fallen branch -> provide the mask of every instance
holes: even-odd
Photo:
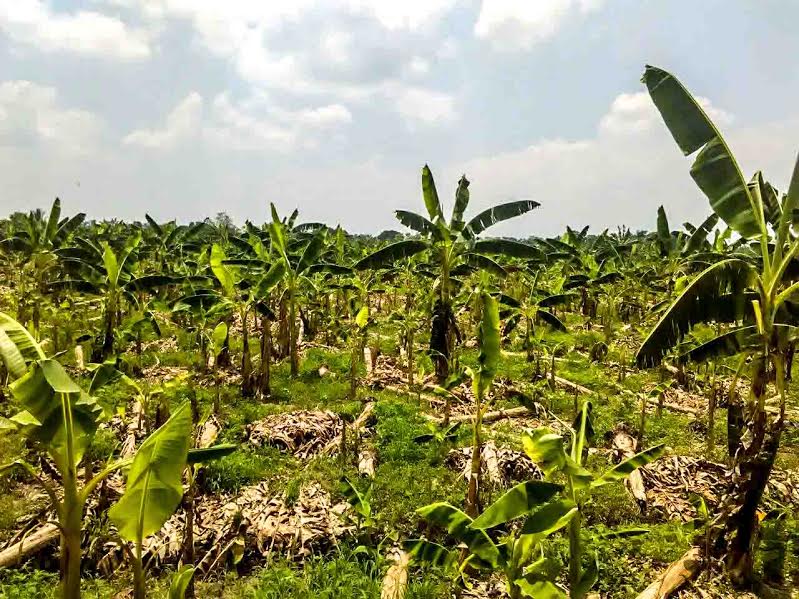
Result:
[[[647,501],[646,491],[642,476],[640,469],[634,469],[624,481],[625,486],[639,505],[642,513],[646,513]],[[619,429],[614,433],[613,444],[613,448],[618,454],[620,461],[631,457],[635,455],[637,448],[637,441],[624,430]]]
[[[554,379],[557,384],[570,390],[577,393],[586,394],[591,394],[595,392],[583,386],[563,378],[559,376],[554,376]]]
[[[0,568],[15,566],[27,556],[35,552],[59,538],[60,534],[59,527],[55,524],[42,524],[35,530],[29,534],[25,535],[21,540],[8,547],[0,552]]]
[[[502,409],[485,413],[482,419],[484,423],[497,421],[507,418],[515,418],[535,415],[527,407],[522,406],[508,409]],[[470,415],[451,416],[449,422],[452,424],[472,421],[474,417]],[[443,418],[434,416],[428,414],[424,414],[425,418],[438,423],[443,422]]]
[[[691,415],[696,417],[699,416],[699,411],[692,408],[687,407],[667,402],[663,402],[662,407],[676,412]],[[646,402],[650,405],[659,406],[660,404],[658,399],[649,397]]]
[[[665,599],[687,582],[696,576],[701,571],[703,564],[700,547],[692,547],[680,559],[672,563],[657,579],[638,595],[636,599]]]

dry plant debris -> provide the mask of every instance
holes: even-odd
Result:
[[[493,441],[489,441],[482,445],[481,454],[481,478],[488,481],[497,486],[506,487],[522,481],[543,478],[543,474],[525,453],[497,447]],[[472,447],[464,447],[451,450],[447,455],[445,462],[446,466],[461,473],[465,480],[469,481],[470,475]]]
[[[647,500],[650,510],[667,519],[677,519],[688,521],[695,517],[696,511],[691,502],[691,495],[700,495],[712,510],[717,504],[726,487],[728,478],[727,469],[724,465],[697,458],[686,456],[666,456],[642,468],[641,473],[646,489]],[[799,509],[799,474],[775,469],[772,473],[766,490],[765,505],[778,503]]]
[[[315,411],[303,410],[286,413],[272,415],[248,425],[248,439],[250,443],[258,447],[269,445],[278,447],[302,459],[306,459],[322,451],[335,439],[340,435],[342,428],[342,419],[331,411]]]

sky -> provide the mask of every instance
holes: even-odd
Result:
[[[446,211],[450,209],[460,174],[471,180],[471,214],[500,202],[530,198],[542,204],[534,212],[491,229],[497,235],[552,235],[571,227],[654,229],[657,206],[664,204],[674,229],[684,220],[700,221],[711,209],[689,176],[690,162],[675,145],[639,80],[647,63],[673,72],[701,101],[731,146],[747,176],[760,168],[774,185],[785,188],[799,145],[799,65],[799,39],[792,26],[799,21],[799,2],[788,0],[105,0],[72,1],[0,0],[0,215],[49,206],[58,195],[66,213],[85,212],[91,217],[190,221],[225,212],[237,222],[268,220],[270,201],[284,214],[298,207],[301,221],[320,221],[359,233],[402,228],[392,215],[395,208],[424,212],[420,179],[421,166],[430,164]]]

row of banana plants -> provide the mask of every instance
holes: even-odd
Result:
[[[29,331],[8,315],[0,312],[0,355],[10,378],[9,388],[19,412],[0,422],[3,428],[13,429],[34,443],[54,463],[58,478],[47,476],[30,463],[22,460],[0,466],[0,472],[18,468],[26,470],[47,494],[56,515],[60,536],[61,597],[75,599],[81,596],[81,570],[83,521],[87,502],[99,485],[116,471],[126,472],[125,491],[108,511],[108,516],[117,529],[120,538],[133,546],[126,546],[134,575],[134,598],[145,599],[147,587],[143,567],[143,544],[145,539],[159,530],[178,507],[184,494],[184,479],[191,481],[196,468],[201,464],[228,454],[235,450],[235,445],[222,445],[201,449],[193,449],[193,421],[189,402],[182,403],[166,422],[144,440],[132,458],[112,460],[95,473],[91,471],[91,462],[85,458],[102,418],[102,409],[96,400],[76,383],[54,357],[48,357]],[[193,564],[186,564],[175,575],[170,591],[170,599],[181,599],[192,582]],[[102,366],[94,372],[93,391],[112,378]]]

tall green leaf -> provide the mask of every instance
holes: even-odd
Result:
[[[753,282],[755,274],[753,268],[747,263],[738,259],[728,259],[714,264],[695,277],[692,281],[675,300],[646,338],[636,354],[636,362],[639,367],[651,367],[657,365],[665,354],[676,345],[691,328],[698,323],[715,320],[719,313],[719,305],[715,301],[728,293],[742,293],[745,287]]]
[[[489,387],[496,373],[499,364],[501,335],[500,334],[498,305],[497,300],[486,292],[482,293],[482,316],[479,331],[479,344],[478,367],[474,382],[474,391],[476,396],[482,398]]]
[[[235,279],[231,267],[224,263],[226,259],[226,254],[220,245],[215,243],[211,248],[209,263],[212,271],[227,295],[232,295],[235,283]]]
[[[136,453],[127,476],[125,493],[109,511],[109,516],[117,527],[122,538],[137,542],[159,530],[176,509],[183,495],[182,476],[190,443],[192,424],[189,405],[186,401],[172,415],[166,423],[147,438]]]
[[[509,490],[494,503],[483,511],[468,527],[475,529],[489,529],[512,520],[531,513],[533,509],[540,506],[555,496],[564,488],[560,485],[542,481],[528,481],[519,484]]]
[[[612,468],[608,470],[590,484],[593,487],[599,487],[603,485],[624,479],[637,469],[659,458],[666,451],[666,446],[661,444],[640,452],[621,462]]]
[[[436,226],[430,221],[424,217],[416,213],[403,210],[396,210],[395,215],[401,224],[418,232],[424,235],[433,235],[436,230]]]
[[[27,371],[28,365],[32,362],[46,357],[42,349],[25,327],[7,314],[0,312],[0,355],[12,380],[22,377]]]
[[[464,174],[459,181],[455,196],[455,200],[450,226],[453,231],[457,232],[462,230],[465,223],[463,219],[464,214],[469,202],[470,196],[468,187],[470,183]]]
[[[465,235],[471,237],[478,236],[481,232],[497,223],[522,215],[540,206],[540,203],[530,200],[519,200],[498,205],[483,211],[469,221],[464,230]]]
[[[747,184],[735,159],[723,138],[700,105],[688,91],[673,75],[659,68],[647,65],[642,79],[671,134],[685,155],[689,155],[701,149],[691,168],[691,176],[709,199],[713,210],[733,229],[747,239],[761,234],[758,220],[748,192]]]
[[[512,257],[520,258],[544,260],[546,256],[541,250],[531,245],[512,240],[502,239],[486,239],[475,242],[473,251],[485,254],[494,254]]]
[[[432,173],[429,167],[425,164],[422,170],[422,189],[424,202],[428,212],[431,221],[434,221],[438,218],[443,218],[441,206]]]
[[[173,576],[170,585],[168,599],[184,599],[188,588],[195,572],[194,566],[187,564],[179,569]]]
[[[80,387],[76,385],[58,362],[50,358],[37,361],[29,371],[10,385],[10,389],[14,397],[21,405],[24,411],[14,416],[12,420],[20,424],[24,434],[30,438],[43,444],[62,471],[69,465],[66,460],[68,435],[65,425],[65,407],[71,414],[74,467],[80,461],[96,430],[101,409],[93,399],[84,393]]]
[[[357,270],[374,269],[386,267],[401,259],[407,258],[423,251],[429,247],[425,241],[419,240],[405,240],[396,242],[376,251],[356,262],[353,268]]]

